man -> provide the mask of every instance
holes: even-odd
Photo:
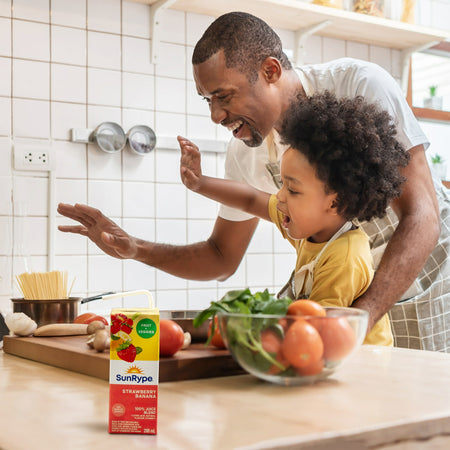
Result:
[[[383,70],[374,64],[348,59],[294,70],[283,51],[280,39],[266,23],[251,15],[243,13],[229,13],[218,18],[206,31],[195,47],[192,59],[194,78],[198,92],[209,104],[212,120],[232,131],[234,137],[229,146],[226,163],[226,177],[239,180],[271,193],[277,190],[277,161],[284,149],[280,144],[275,130],[280,129],[294,94],[310,95],[315,91],[331,90],[339,97],[362,95],[368,101],[376,101],[397,120],[397,137],[411,155],[411,161],[402,174],[407,178],[401,197],[392,202],[392,208],[398,218],[398,226],[394,223],[368,223],[365,228],[371,238],[371,243],[384,251],[383,244],[390,238],[371,286],[353,305],[370,312],[369,329],[396,303],[413,283],[438,241],[440,230],[439,207],[425,154],[428,143],[395,81]],[[78,221],[82,225],[58,227],[61,231],[77,233],[87,236],[109,255],[119,258],[131,258],[183,278],[199,280],[225,280],[237,269],[258,223],[258,219],[222,206],[210,237],[205,241],[189,245],[177,246],[147,242],[129,235],[97,210],[84,205],[70,205],[60,204],[58,210],[61,214]]]

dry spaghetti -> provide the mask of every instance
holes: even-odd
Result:
[[[34,272],[30,273],[26,272],[16,276],[16,280],[19,287],[22,292],[24,299],[29,300],[65,299],[69,298],[74,282],[74,280],[68,291],[68,275],[67,271],[52,271],[50,272],[42,272],[44,273]]]

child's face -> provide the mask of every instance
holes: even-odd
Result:
[[[336,198],[336,193],[326,193],[324,183],[317,178],[315,169],[309,163],[305,156],[295,149],[289,148],[283,155],[281,162],[281,174],[283,185],[277,194],[278,204],[276,208],[285,215],[283,226],[291,238],[296,239],[310,238],[312,242],[324,242],[330,239],[342,222],[342,218],[337,215],[333,202]]]

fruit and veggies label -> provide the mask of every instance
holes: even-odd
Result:
[[[109,429],[109,433],[157,434],[157,409],[159,362],[159,311],[155,309],[135,308],[137,309],[113,309],[111,315],[110,374]]]

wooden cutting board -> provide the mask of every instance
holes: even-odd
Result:
[[[39,362],[106,380],[109,380],[109,352],[99,353],[86,345],[87,336],[43,337],[28,337],[24,338],[8,336],[4,336],[4,352]],[[180,351],[172,357],[161,357],[159,367],[159,382],[227,376],[245,373],[235,361],[227,350],[221,350],[200,343],[191,345],[188,349]]]

